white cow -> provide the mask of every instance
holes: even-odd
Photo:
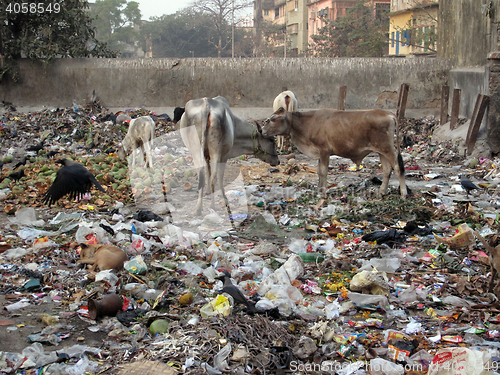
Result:
[[[276,112],[282,107],[285,111],[296,111],[298,107],[298,102],[293,92],[288,90],[279,94],[275,99],[273,103],[273,111]],[[282,151],[284,146],[285,141],[285,137],[280,134],[277,138],[277,147],[279,151]]]
[[[153,164],[151,152],[151,148],[155,134],[155,124],[153,120],[150,116],[143,116],[130,120],[128,131],[119,148],[118,153],[119,157],[123,160],[127,152],[131,150],[132,156],[132,166],[135,166],[137,148],[140,148],[142,155],[146,152],[146,166],[148,163],[150,168],[153,168]]]
[[[263,137],[259,125],[247,123],[233,114],[225,97],[219,96],[215,98],[204,98],[192,100],[186,103],[184,113],[181,118],[179,127],[183,142],[192,154],[195,167],[200,168],[198,188],[198,199],[195,213],[200,214],[202,209],[202,198],[206,175],[210,186],[212,208],[214,205],[214,196],[216,180],[222,193],[226,205],[228,208],[228,201],[223,188],[223,177],[227,159],[246,154],[252,154],[275,167],[279,162],[274,143],[274,137]]]

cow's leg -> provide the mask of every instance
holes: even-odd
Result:
[[[407,194],[407,190],[405,180],[405,172],[403,160],[401,154],[398,154],[397,159],[397,163],[395,163],[394,168],[396,175],[397,173],[400,188],[401,194],[402,199],[406,199]]]
[[[327,175],[328,174],[329,160],[330,155],[327,153],[321,153],[320,156],[318,170],[319,182],[318,186],[319,192],[321,198],[326,198]]]
[[[215,161],[212,165],[211,175],[209,180],[210,182],[211,205],[212,209],[215,209],[215,187],[216,181],[214,181],[218,178],[220,166],[220,163],[216,162]]]
[[[380,160],[382,165],[383,171],[383,179],[382,184],[379,191],[379,195],[380,199],[384,194],[385,196],[387,189],[392,171],[392,165],[391,161],[389,161],[385,155],[380,154]]]
[[[153,164],[152,160],[151,147],[150,142],[145,142],[144,145],[146,156],[146,167],[148,163],[150,167],[152,170],[153,168]]]
[[[210,167],[207,162],[207,165],[201,168],[199,172],[198,187],[198,199],[195,211],[197,215],[200,215],[202,211],[202,205],[203,195],[205,184],[205,179],[208,174],[208,178],[210,178]]]
[[[136,148],[132,148],[132,166],[135,166],[136,157],[136,153],[137,149]]]
[[[397,175],[401,192],[402,199],[406,199],[407,191],[404,176],[404,165],[400,153],[398,156],[392,155],[388,156],[380,154],[380,158],[383,168],[383,181],[379,193],[380,196],[382,196],[386,193],[389,182],[390,177],[393,169]]]

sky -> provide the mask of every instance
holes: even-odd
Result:
[[[152,16],[161,16],[165,14],[173,14],[179,10],[187,7],[191,4],[193,0],[133,0],[139,3],[139,7],[142,15],[142,20],[148,20]]]

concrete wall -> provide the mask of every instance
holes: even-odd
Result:
[[[486,65],[488,53],[497,49],[498,31],[496,27],[496,23],[500,19],[499,4],[500,0],[439,0],[438,35],[438,57],[455,59],[457,65],[462,67],[481,66]]]
[[[408,108],[427,108],[439,106],[441,87],[448,79],[448,73],[452,66],[451,59],[399,58],[343,58],[339,59],[319,58],[274,59],[60,59],[45,69],[27,60],[20,61],[20,81],[0,84],[0,99],[9,101],[19,106],[69,106],[74,101],[79,104],[86,103],[95,89],[103,107],[162,107],[183,106],[188,100],[205,96],[212,97],[219,95],[225,96],[232,106],[249,107],[270,107],[275,97],[285,87],[295,92],[301,108],[337,107],[339,87],[348,86],[346,108],[396,108],[397,94],[402,83],[410,83]]]
[[[477,98],[479,94],[489,95],[489,68],[485,66],[486,67],[454,69],[449,72],[450,90],[450,112],[451,110],[451,101],[454,89],[461,89],[461,96],[460,111],[459,115],[462,117],[471,118]],[[486,119],[485,115],[484,122]]]

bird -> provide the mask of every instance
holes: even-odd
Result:
[[[225,269],[220,276],[214,278],[223,281],[223,286],[222,291],[230,295],[234,300],[234,304],[241,304],[245,306],[249,312],[255,312],[255,307],[243,294],[240,289],[231,282],[231,277],[230,273]]]
[[[45,156],[49,158],[51,158],[58,154],[60,152],[58,151],[51,151],[47,152]]]
[[[104,188],[101,186],[92,173],[83,166],[69,159],[61,159],[56,162],[63,165],[57,172],[55,180],[46,192],[42,195],[42,201],[50,207],[53,204],[65,195],[69,195],[70,200],[88,193],[93,185],[103,192],[105,192]]]
[[[8,177],[13,180],[16,181],[20,180],[21,178],[25,176],[24,172],[24,168],[23,168],[19,170],[10,174],[9,175]]]
[[[477,186],[469,180],[467,179],[466,175],[462,174],[460,177],[461,186],[466,190],[467,197],[471,191],[474,190],[483,190],[483,189]]]
[[[27,160],[26,156],[18,162],[13,168],[13,170],[15,170],[21,166],[26,165]]]
[[[31,146],[26,149],[26,151],[32,151],[37,153],[42,149],[44,145],[45,139],[42,139],[37,145]]]

